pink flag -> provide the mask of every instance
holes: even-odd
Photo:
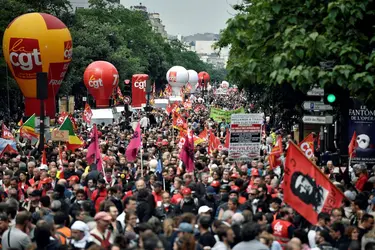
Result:
[[[91,142],[88,148],[88,150],[86,155],[87,163],[90,164],[95,163],[97,166],[97,170],[100,172],[102,172],[102,159],[100,151],[100,147],[98,137],[98,133],[96,124],[94,124],[91,133]]]
[[[140,124],[139,122],[134,132],[134,134],[128,146],[127,147],[125,155],[126,155],[126,159],[131,162],[132,162],[136,159],[139,149],[141,146],[141,133]]]
[[[194,157],[194,141],[192,136],[189,136],[189,131],[187,136],[186,134],[185,141],[185,142],[181,150],[179,157],[185,165],[187,173],[188,172],[193,172],[195,168]]]

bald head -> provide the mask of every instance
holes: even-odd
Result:
[[[137,181],[136,184],[136,189],[139,190],[146,188],[146,185],[144,180],[141,179]]]

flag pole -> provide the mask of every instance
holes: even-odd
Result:
[[[141,146],[140,154],[141,162],[141,177],[145,176],[143,174],[143,154],[142,149],[143,151],[143,146]]]

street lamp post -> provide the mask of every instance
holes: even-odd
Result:
[[[151,85],[151,81],[149,80],[147,80],[146,83],[146,105],[145,110],[147,114],[147,117],[149,117],[149,112],[153,109],[150,106],[150,96],[152,89]]]

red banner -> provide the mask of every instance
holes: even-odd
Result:
[[[146,104],[146,82],[149,78],[150,77],[146,74],[136,74],[132,76],[132,107],[142,107],[142,104]]]
[[[305,137],[303,141],[301,141],[299,145],[298,145],[302,151],[303,151],[306,157],[310,159],[314,157],[314,143],[315,139],[312,132],[309,135]]]
[[[87,123],[89,124],[91,123],[91,119],[93,115],[91,108],[87,102],[85,105],[85,107],[83,116],[83,120]]]
[[[292,208],[300,214],[314,226],[317,222],[317,217],[320,212],[325,212],[330,213],[334,208],[338,208],[341,206],[344,196],[342,192],[322,173],[318,167],[307,158],[297,145],[290,141],[285,162],[284,177],[283,188],[284,186],[284,201]]]

